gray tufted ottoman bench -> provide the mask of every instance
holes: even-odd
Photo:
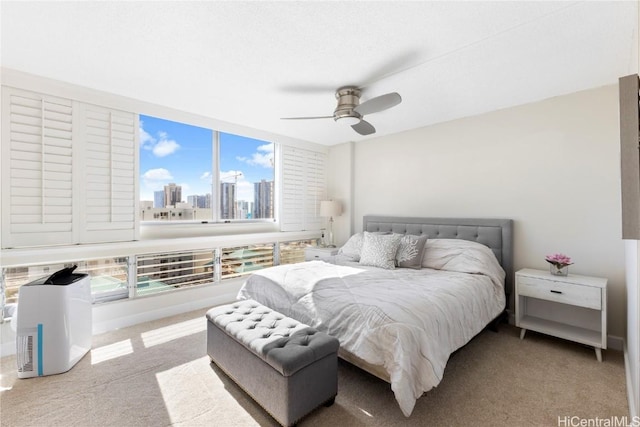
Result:
[[[207,322],[207,352],[212,361],[216,364],[282,425],[289,426],[322,404],[330,407],[337,394],[337,352],[340,344],[337,339],[279,313],[252,300],[246,300],[210,309],[206,314]]]

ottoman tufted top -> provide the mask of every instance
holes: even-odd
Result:
[[[284,376],[289,376],[317,360],[337,351],[339,347],[339,343],[337,339],[308,326],[294,319],[285,316],[253,300],[243,300],[230,304],[211,308],[205,316],[215,325],[248,349],[261,358]]]

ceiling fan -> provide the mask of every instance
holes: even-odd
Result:
[[[299,117],[293,117],[281,118],[284,120],[296,120],[319,119],[333,118],[336,122],[350,125],[355,131],[361,135],[369,135],[375,133],[375,127],[363,119],[364,116],[391,108],[399,104],[402,100],[401,96],[395,92],[389,93],[375,97],[360,104],[361,89],[354,86],[346,86],[338,89],[335,94],[337,101],[337,105],[332,116]]]

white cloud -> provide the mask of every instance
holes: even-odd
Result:
[[[180,148],[180,145],[176,141],[167,139],[161,139],[153,148],[153,152],[155,156],[160,157],[164,157],[168,155],[172,154]]]
[[[158,139],[145,131],[143,121],[140,121],[139,129],[140,137],[140,144],[143,149],[151,151],[157,157],[164,157],[173,153],[180,149],[180,145],[174,140],[169,138],[168,132],[161,131],[157,132]]]
[[[212,175],[210,171],[205,171],[200,177],[201,180],[205,180],[209,181],[210,180]]]
[[[273,168],[274,148],[274,144],[265,144],[257,147],[257,152],[252,154],[251,158],[237,156],[236,158],[237,160],[248,164],[254,166],[261,166],[265,168]]]
[[[144,125],[143,121],[140,121],[139,125],[140,143],[142,148],[147,150],[151,150],[157,141],[154,137],[153,137],[144,129]]]
[[[262,145],[258,147],[257,148],[258,151],[262,151],[272,153],[274,152],[274,144],[272,143],[268,144]]]
[[[167,169],[163,168],[158,168],[154,169],[149,169],[142,175],[143,179],[151,181],[165,181],[173,179],[172,175]]]

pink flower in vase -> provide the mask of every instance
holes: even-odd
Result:
[[[560,253],[556,253],[556,254],[546,256],[546,261],[560,269],[572,264],[573,264],[571,258],[566,255]]]

